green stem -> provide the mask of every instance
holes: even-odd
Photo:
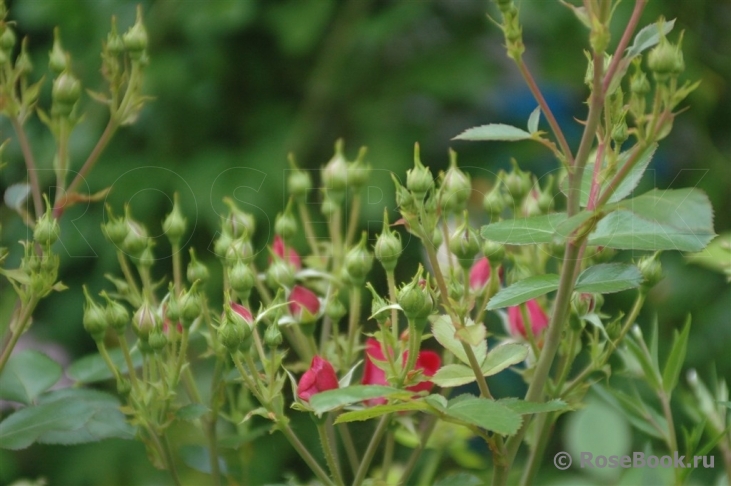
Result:
[[[114,364],[109,355],[103,340],[101,340],[96,342],[99,351],[105,362],[117,381],[120,382],[120,372]]]
[[[162,440],[161,442],[163,451],[165,456],[169,471],[173,480],[176,485],[180,485],[182,484],[179,478],[172,451],[169,440],[166,434],[163,431],[162,436]]]
[[[111,117],[103,133],[82,167],[67,188],[67,194],[73,193],[81,182],[84,181],[86,176],[98,160],[101,154],[111,140],[119,125],[115,120]]]
[[[177,241],[172,244],[172,248],[173,270],[175,291],[177,295],[180,295],[182,291],[182,264],[180,252],[180,245]]]
[[[18,118],[13,116],[9,118],[15,131],[22,151],[30,183],[35,212],[35,218],[32,219],[40,218],[44,211],[43,201],[41,194],[40,183],[38,177],[38,172],[32,150],[24,129]]]
[[[438,417],[435,415],[430,415],[424,420],[423,431],[419,443],[410,456],[406,465],[398,482],[399,485],[405,485],[409,479],[427,443],[437,424]]]
[[[211,387],[211,411],[206,422],[206,436],[209,447],[209,459],[213,484],[216,486],[220,485],[220,470],[218,456],[217,433],[217,423],[219,408],[220,408],[219,391],[224,368],[222,361],[217,359],[215,365]]]
[[[346,362],[349,367],[352,360],[353,351],[357,337],[358,322],[360,318],[361,293],[359,285],[352,285],[350,293],[350,303],[348,331],[348,335],[346,357]]]
[[[300,218],[302,221],[305,234],[308,244],[314,256],[319,257],[319,250],[317,242],[317,238],[313,229],[310,217],[306,205],[306,201],[298,202],[298,207]]]
[[[386,434],[386,441],[383,460],[381,478],[384,481],[386,481],[390,470],[393,458],[395,446],[395,440],[393,431],[389,430]]]
[[[361,202],[361,198],[359,194],[353,196],[350,214],[349,217],[345,243],[346,248],[350,246],[352,242],[358,227]]]
[[[357,451],[348,427],[348,423],[342,423],[337,426],[340,433],[346,453],[350,467],[353,472],[357,470],[360,460],[358,457]]]
[[[360,486],[363,482],[365,478],[374,455],[383,436],[387,429],[391,418],[391,414],[383,415],[380,420],[368,446],[356,474],[355,478],[353,482],[353,486]]]
[[[535,427],[536,433],[536,439],[527,463],[524,467],[524,472],[520,482],[520,486],[527,486],[533,484],[534,477],[540,466],[550,434],[550,430],[553,424],[554,418],[554,414],[547,413],[539,415]]]
[[[321,444],[330,473],[335,482],[339,486],[343,486],[344,484],[340,470],[334,455],[331,442],[328,437],[324,420],[317,419],[317,429]]]
[[[604,77],[602,88],[603,92],[606,93],[620,64],[623,59],[624,51],[628,45],[635,31],[642,13],[647,3],[647,0],[636,0],[634,9],[623,34],[618,44],[609,66]]]
[[[117,251],[118,260],[122,271],[126,281],[130,288],[133,294],[133,298],[138,301],[137,304],[141,304],[141,294],[139,288],[135,279],[133,275],[124,253],[121,251]]]
[[[25,331],[30,322],[30,319],[39,299],[31,298],[27,305],[21,307],[21,310],[15,323],[11,322],[9,328],[11,335],[10,339],[0,355],[0,375],[2,372],[19,338]]]
[[[390,301],[392,304],[397,302],[397,293],[395,281],[395,275],[393,270],[389,270],[391,271],[386,271],[387,280],[388,284],[389,296]],[[394,341],[398,342],[399,336],[398,314],[398,310],[394,307],[391,311],[391,329]]]
[[[327,474],[317,462],[306,447],[301,442],[289,425],[286,421],[279,416],[277,424],[280,429],[293,447],[297,451],[301,457],[315,474],[321,482],[328,486],[333,486],[334,484]]]

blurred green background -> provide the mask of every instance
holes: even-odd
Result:
[[[474,177],[476,209],[489,180],[515,156],[521,165],[540,176],[556,170],[556,164],[543,148],[523,145],[450,142],[451,138],[468,127],[489,122],[503,122],[523,126],[536,105],[502,48],[502,34],[484,13],[498,14],[485,0],[214,0],[158,0],[142,2],[151,45],[145,92],[155,97],[132,128],[121,129],[88,179],[88,192],[113,187],[107,201],[119,214],[128,201],[134,216],[158,235],[175,191],[180,193],[183,209],[196,227],[186,246],[195,246],[204,259],[217,268],[210,248],[225,207],[221,198],[232,195],[259,220],[255,243],[260,250],[270,241],[273,218],[285,206],[286,153],[294,152],[301,167],[316,170],[331,157],[334,139],[344,137],[349,158],[363,145],[375,172],[367,192],[361,224],[373,236],[379,229],[384,206],[395,209],[390,171],[403,178],[412,161],[413,143],[420,142],[423,160],[436,173],[447,165],[447,148],[458,150],[461,166]],[[678,19],[672,38],[684,29],[685,78],[703,81],[687,102],[691,109],[677,118],[672,136],[663,142],[643,182],[644,188],[697,186],[707,192],[716,211],[716,232],[731,230],[731,2],[710,0],[658,0],[649,3],[642,26],[662,16]],[[694,324],[686,365],[706,375],[716,366],[720,374],[731,378],[731,290],[721,275],[685,264],[680,254],[663,255],[666,278],[653,291],[640,321],[645,326],[656,312],[665,344],[690,311]],[[64,217],[61,279],[72,289],[49,297],[35,315],[32,338],[39,343],[55,343],[66,360],[94,351],[94,344],[81,328],[82,281],[97,289],[109,287],[102,274],[118,272],[114,252],[101,235],[103,204],[73,207]],[[73,70],[87,88],[101,89],[99,53],[114,14],[122,31],[133,22],[136,2],[120,0],[16,0],[7,2],[20,34],[29,35],[35,79],[46,73],[53,26],[60,26],[64,47],[73,54]],[[586,32],[570,11],[554,1],[524,0],[521,4],[527,60],[572,145],[577,145],[581,127],[573,118],[583,117]],[[141,445],[109,440],[100,444],[70,448],[35,446],[19,453],[0,452],[0,484],[20,476],[49,478],[52,484],[158,484],[166,478],[148,465]],[[279,436],[264,436],[248,450],[256,469],[248,476],[263,482],[281,480],[282,469],[293,469],[296,460]],[[88,113],[71,140],[72,163],[78,169],[106,124],[106,111],[86,96],[81,105]],[[10,265],[17,261],[25,228],[4,205],[0,211],[3,245],[13,249]],[[36,118],[27,125],[41,170],[50,168],[54,143]],[[8,167],[0,173],[0,191],[26,178],[18,146],[14,141],[7,150]],[[612,39],[617,40],[633,4],[627,0],[617,8]],[[0,316],[5,323],[14,300],[4,279],[0,296]],[[420,257],[413,244],[397,278],[406,279]],[[169,271],[168,243],[158,238],[159,274]],[[627,308],[630,296],[608,298],[607,309]],[[547,480],[567,481],[571,473],[559,473],[546,463]],[[2,118],[0,139],[14,138],[10,125]],[[563,448],[559,433],[548,451]],[[46,82],[42,103],[50,101],[50,82]],[[636,433],[634,445],[640,447],[648,440]],[[46,185],[52,184],[51,170],[41,176]]]

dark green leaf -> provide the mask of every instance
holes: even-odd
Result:
[[[337,408],[343,406],[363,401],[387,396],[396,393],[402,392],[397,389],[385,386],[369,385],[354,385],[346,388],[330,390],[315,394],[310,399],[310,405],[318,415]]]
[[[522,423],[522,419],[519,414],[493,400],[467,395],[450,400],[446,415],[451,418],[495,432],[499,434],[509,436],[515,434]]]
[[[352,411],[341,414],[335,421],[336,424],[357,421],[364,421],[384,415],[397,412],[414,411],[422,411],[430,409],[426,402],[419,400],[405,402],[396,404],[378,405],[366,408],[362,410]]]
[[[654,23],[644,27],[636,34],[633,44],[627,49],[626,58],[630,59],[638,55],[645,50],[657,44],[660,40],[660,33],[661,29],[665,35],[671,31],[674,27],[675,19],[671,20],[658,23]]]
[[[87,389],[67,388],[40,396],[39,404],[61,404],[68,402],[83,403],[92,410],[92,414],[82,427],[71,430],[50,430],[40,435],[37,442],[49,444],[61,444],[66,445],[93,442],[109,438],[117,438],[132,440],[135,434],[134,427],[127,423],[124,416],[119,409],[120,404],[117,398],[109,394],[100,391]]]
[[[209,408],[202,404],[198,403],[194,404],[189,404],[184,406],[176,411],[176,417],[181,420],[187,421],[191,421],[199,418],[209,412]]]
[[[688,340],[691,324],[691,320],[689,316],[683,329],[679,335],[676,330],[672,347],[663,371],[663,387],[666,393],[670,395],[677,384],[678,380],[686,354]]]
[[[499,309],[508,306],[513,306],[521,304],[531,299],[545,294],[558,289],[559,276],[554,274],[548,274],[546,275],[536,275],[517,282],[508,287],[502,289],[490,299],[487,309],[490,310]]]
[[[466,130],[452,139],[454,140],[485,141],[517,141],[531,139],[531,134],[523,130],[516,127],[504,124],[489,124],[471,128]]]
[[[24,350],[10,357],[0,377],[0,398],[7,400],[30,404],[43,392],[55,384],[61,376],[62,370],[60,365],[44,354],[33,350]]]
[[[80,429],[94,415],[94,410],[83,402],[66,400],[60,402],[26,407],[12,414],[0,423],[0,447],[7,449],[16,450],[27,448],[43,434],[61,431],[71,431]]]
[[[528,348],[525,344],[511,343],[504,343],[489,351],[485,360],[481,366],[482,371],[484,376],[491,376],[496,374],[512,365],[520,363],[526,359],[528,352]]]
[[[580,274],[575,289],[577,292],[598,293],[611,293],[638,287],[642,282],[643,278],[638,268],[634,265],[621,263],[611,263],[607,264],[600,264],[590,267]]]
[[[113,374],[100,354],[96,353],[81,358],[70,365],[65,373],[72,379],[80,383],[93,383],[114,378]],[[108,351],[112,361],[118,369],[127,375],[127,366],[120,348]],[[142,366],[143,359],[141,354],[136,348],[131,354],[131,358],[135,367]]]
[[[552,214],[502,221],[481,227],[481,235],[485,238],[502,244],[521,245],[530,244],[551,243],[560,223],[566,220],[566,213],[552,213]]]

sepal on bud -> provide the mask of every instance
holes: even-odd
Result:
[[[384,215],[383,228],[381,233],[378,237],[374,249],[375,256],[387,272],[393,272],[396,266],[400,255],[403,249],[399,233],[395,231],[391,231],[389,227],[388,213],[387,209],[384,209]]]
[[[162,227],[167,237],[171,243],[175,244],[179,243],[186,230],[187,221],[180,210],[178,193],[174,193],[174,203],[172,209],[163,222]]]
[[[104,338],[108,324],[107,317],[103,308],[91,298],[85,285],[84,284],[83,290],[86,300],[86,304],[84,309],[83,322],[84,329],[90,334],[95,341],[102,341]]]
[[[420,148],[417,142],[414,147],[414,167],[407,171],[406,187],[415,197],[419,201],[423,200],[425,194],[434,188],[434,179],[429,169],[422,164],[420,157]],[[403,205],[400,201],[399,206]]]
[[[345,269],[350,280],[357,285],[362,285],[366,276],[371,270],[373,263],[373,255],[367,250],[367,232],[363,232],[360,242],[346,254],[344,263]]]

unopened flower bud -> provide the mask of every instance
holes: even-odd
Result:
[[[471,191],[471,184],[469,176],[460,170],[457,166],[457,153],[450,149],[450,167],[445,174],[440,187],[440,201],[442,209],[447,212],[457,213],[464,210]]]
[[[281,287],[291,288],[295,281],[295,278],[292,266],[280,258],[275,258],[267,269],[266,276],[267,285],[273,289]]]
[[[109,326],[117,332],[117,334],[122,334],[129,322],[130,318],[129,314],[125,307],[118,302],[113,300],[105,293],[103,293],[103,297],[107,300],[107,304],[104,310],[105,314],[105,319]]]
[[[390,319],[391,315],[389,312],[383,309],[390,304],[384,298],[379,295],[373,287],[370,282],[366,283],[366,288],[370,291],[372,296],[371,305],[371,316],[382,326]]]
[[[223,226],[224,231],[231,235],[234,239],[243,237],[249,239],[254,235],[256,227],[256,222],[254,216],[238,208],[233,200],[227,197],[228,198],[224,198],[224,203],[229,206],[230,210],[229,214],[224,221]]]
[[[416,211],[415,201],[413,195],[407,188],[403,187],[392,173],[392,178],[394,183],[396,192],[395,196],[396,202],[399,208],[402,212],[411,213]]]
[[[69,71],[64,71],[54,80],[52,90],[52,98],[54,102],[64,106],[68,106],[70,111],[71,107],[78,101],[81,95],[81,84],[77,78],[72,75]]]
[[[628,128],[626,123],[623,119],[621,122],[616,124],[612,131],[611,136],[616,145],[620,146],[627,140],[628,136]]]
[[[500,265],[505,257],[505,250],[504,245],[490,240],[486,240],[482,245],[482,254],[489,259],[491,266],[495,268]]]
[[[337,294],[333,294],[327,303],[325,309],[325,314],[332,320],[337,323],[347,312],[346,308],[340,300]]]
[[[483,289],[490,279],[491,269],[490,261],[485,256],[476,261],[470,270],[469,278],[470,282],[470,287],[475,290],[479,290]]]
[[[367,250],[367,232],[363,232],[360,242],[345,255],[344,266],[351,281],[358,285],[362,285],[365,278],[372,268],[373,262],[373,255]]]
[[[225,230],[221,233],[220,233],[214,245],[214,253],[220,258],[225,259],[229,248],[233,240],[230,234]]]
[[[657,253],[649,257],[645,257],[641,258],[637,265],[642,275],[644,280],[641,286],[642,290],[646,292],[655,286],[662,278],[662,267],[660,262],[658,259],[659,254]]]
[[[421,201],[424,197],[434,186],[434,179],[429,169],[422,164],[420,157],[420,148],[418,142],[414,148],[414,167],[407,171],[407,175],[406,188],[413,193],[414,197],[418,200]],[[399,206],[403,206],[402,205],[399,201]]]
[[[25,76],[30,73],[33,69],[33,65],[27,50],[27,37],[25,37],[21,44],[21,51],[17,58],[16,57],[15,68],[16,72],[21,76]]]
[[[508,308],[508,317],[509,331],[511,335],[517,338],[527,338],[526,326],[523,317],[523,312],[521,308],[522,305],[526,305],[526,315],[530,321],[531,331],[535,339],[538,340],[542,331],[548,327],[549,321],[548,317],[545,312],[534,298],[523,304],[518,306],[513,306]]]
[[[318,393],[325,391],[339,388],[339,383],[332,364],[327,360],[316,355],[314,356],[309,369],[304,373],[299,382],[297,388],[297,394],[298,398],[304,401],[309,401],[312,396]]]
[[[292,290],[289,296],[289,310],[291,315],[297,320],[302,323],[309,323],[314,321],[320,309],[320,303],[316,294],[307,288],[297,285]]]
[[[277,324],[272,324],[267,327],[264,337],[264,341],[267,346],[271,348],[275,348],[281,345],[283,341],[282,333]]]
[[[432,236],[431,243],[434,247],[435,248],[439,248],[442,244],[444,240],[444,235],[442,230],[443,229],[436,227],[432,233]]]
[[[135,257],[139,256],[148,246],[148,239],[147,232],[142,225],[132,220],[129,214],[129,209],[127,209],[127,213],[125,219],[125,223],[127,226],[127,234],[122,244],[124,251]]]
[[[86,300],[86,304],[84,309],[83,322],[84,329],[90,334],[95,341],[100,341],[104,339],[105,334],[108,323],[104,309],[92,299],[88,293],[86,286],[84,286],[83,289]]]
[[[309,173],[302,170],[296,169],[291,171],[287,179],[287,188],[289,195],[297,201],[302,202],[306,201],[308,195],[313,186],[311,178]]]
[[[336,214],[340,207],[340,205],[328,194],[326,194],[322,202],[321,209],[322,214],[327,217],[332,217]]]
[[[180,312],[181,322],[185,328],[189,328],[195,320],[201,315],[202,311],[201,295],[198,293],[197,288],[198,282],[194,282],[191,288],[186,292],[181,295],[179,300],[180,306]]]
[[[527,217],[537,216],[543,213],[542,212],[540,207],[539,200],[540,194],[536,190],[532,190],[523,200],[522,206],[522,210],[523,214]]]
[[[227,349],[228,351],[233,353],[238,350],[243,341],[242,328],[228,322],[226,321],[218,331],[219,339]]]
[[[571,305],[573,310],[577,316],[582,317],[593,312],[595,306],[595,302],[594,295],[590,293],[585,293],[575,292],[572,296]]]
[[[387,210],[384,210],[384,216],[383,229],[376,242],[374,249],[375,256],[387,272],[392,272],[395,268],[402,250],[402,246],[400,237],[398,233],[389,229],[388,214]]]
[[[141,6],[138,6],[137,12],[137,16],[135,24],[129,28],[122,38],[125,49],[129,52],[130,56],[133,60],[139,60],[146,49],[148,44],[148,36],[142,20],[142,15]]]
[[[161,328],[155,328],[150,334],[147,341],[150,347],[154,353],[158,353],[162,351],[166,346],[168,341],[166,336]]]
[[[631,77],[630,88],[631,92],[638,95],[643,96],[649,93],[651,88],[648,80],[646,74],[638,69],[638,71]]]
[[[337,201],[344,195],[348,182],[348,165],[343,153],[343,139],[338,139],[335,144],[335,153],[331,160],[327,163],[322,172],[322,178],[325,191],[334,199]]]
[[[109,216],[109,220],[102,225],[102,230],[107,239],[117,247],[121,247],[129,231],[129,228],[123,219],[113,217],[111,210],[108,206],[107,209]]]
[[[179,322],[181,318],[181,308],[179,300],[174,289],[172,282],[170,286],[169,298],[165,307],[165,318],[173,322]]]
[[[248,296],[251,290],[254,286],[256,277],[248,265],[240,260],[228,268],[228,280],[232,289],[242,296]]]
[[[2,32],[0,35],[0,49],[7,52],[11,52],[16,43],[17,38],[14,32],[10,26],[4,23],[2,27]]]
[[[153,330],[160,327],[159,319],[154,310],[149,302],[145,301],[139,309],[134,313],[132,321],[133,329],[141,341],[147,341],[148,338]]]
[[[170,242],[174,244],[178,244],[186,230],[187,219],[182,214],[179,207],[178,194],[175,192],[174,199],[174,204],[171,212],[167,216],[163,222],[162,228]]]
[[[154,264],[155,258],[152,249],[152,244],[148,244],[144,249],[139,255],[138,260],[138,264],[140,267],[149,268]]]
[[[508,195],[516,202],[521,201],[530,190],[533,185],[529,173],[521,170],[514,158],[511,162],[513,166],[513,170],[504,177],[504,184],[508,192]]]
[[[480,249],[480,244],[478,238],[473,230],[468,226],[467,217],[465,213],[465,222],[450,236],[449,247],[450,251],[458,258],[460,265],[464,268],[469,268],[472,264],[473,259]]]
[[[682,72],[685,67],[682,50],[679,45],[675,45],[669,42],[665,36],[663,35],[659,43],[652,49],[648,55],[648,65],[656,80],[660,81],[664,81],[670,76],[676,76]]]
[[[242,261],[247,264],[252,262],[254,258],[254,251],[250,240],[240,238],[232,241],[225,254],[226,265],[234,265],[237,261]]]
[[[351,165],[348,170],[348,184],[355,190],[356,190],[362,187],[367,183],[371,169],[370,165],[365,163],[364,159],[366,152],[366,148],[362,147],[359,152],[357,160],[353,163]]]
[[[400,289],[397,297],[398,303],[403,310],[408,319],[426,319],[431,313],[434,307],[434,302],[426,282],[422,279],[423,267],[420,266],[418,271],[414,278],[411,282]]]
[[[54,41],[52,49],[49,53],[49,68],[57,75],[65,71],[68,67],[67,53],[63,49],[61,44],[59,27],[54,28]]]
[[[117,380],[117,394],[123,397],[127,397],[131,391],[131,383],[129,379],[121,377]]]
[[[52,210],[51,212],[50,207],[38,221],[34,230],[33,235],[36,242],[44,246],[50,246],[58,239],[60,232],[60,228],[58,223],[52,215]],[[47,206],[49,206],[48,200],[46,199]]]
[[[491,191],[484,196],[483,201],[483,207],[487,213],[493,219],[498,218],[505,208],[505,199],[502,193],[501,184],[497,184]]]
[[[272,245],[272,250],[275,255],[289,264],[296,272],[302,268],[301,258],[294,248],[287,246],[282,238],[278,235],[276,235]]]
[[[275,222],[275,234],[281,237],[286,242],[290,241],[297,234],[298,228],[297,220],[292,212],[293,200],[290,200],[284,212],[277,215]]]
[[[201,284],[205,284],[209,278],[209,272],[207,267],[196,258],[195,252],[193,248],[190,248],[190,253],[191,261],[188,265],[186,274],[188,281],[192,283],[197,280],[201,282]]]
[[[124,43],[121,37],[118,33],[117,28],[116,21],[116,17],[112,16],[112,22],[110,31],[107,37],[106,47],[109,52],[113,54],[121,54],[124,50]]]

